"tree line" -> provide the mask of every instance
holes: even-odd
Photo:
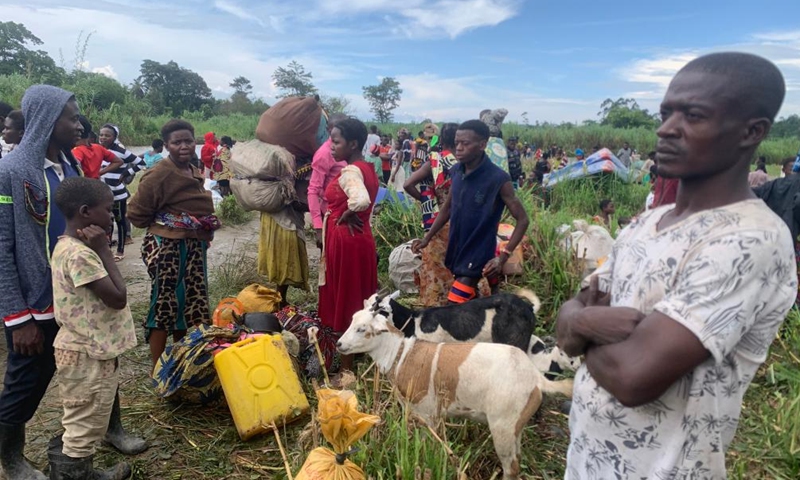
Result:
[[[79,34],[73,68],[69,72],[62,57],[61,66],[43,50],[37,48],[44,43],[22,24],[10,22],[0,22],[0,76],[23,76],[28,80],[65,87],[78,87],[84,108],[105,110],[133,99],[145,102],[154,115],[168,114],[180,116],[187,112],[200,112],[205,116],[234,114],[259,115],[270,107],[262,98],[254,98],[252,82],[244,76],[236,76],[229,85],[234,91],[230,98],[222,100],[215,99],[205,80],[199,74],[172,61],[165,63],[144,59],[140,67],[140,75],[128,86],[100,73],[84,71],[84,58],[91,35]],[[293,60],[287,66],[277,68],[272,77],[280,92],[279,97],[316,95],[325,109],[330,113],[353,114],[350,100],[343,96],[321,94],[312,82],[313,74]],[[398,82],[394,78],[386,77],[380,84],[363,87],[364,98],[368,101],[377,121],[383,123],[392,121],[394,109],[398,107],[402,92]],[[0,95],[5,99],[9,93],[0,91]]]

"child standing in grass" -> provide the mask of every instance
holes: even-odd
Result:
[[[55,195],[55,203],[66,219],[66,228],[55,247],[51,260],[55,313],[60,329],[54,341],[58,380],[64,413],[62,423],[64,427],[63,442],[58,438],[51,442],[48,454],[51,465],[51,479],[124,479],[130,476],[131,468],[123,462],[104,472],[94,471],[93,461],[96,445],[106,434],[118,386],[118,357],[136,345],[136,337],[131,313],[127,305],[126,286],[116,265],[105,234],[113,219],[113,194],[103,181],[79,177],[64,179]]]

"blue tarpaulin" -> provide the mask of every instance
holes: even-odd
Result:
[[[381,203],[385,201],[389,203],[399,202],[408,205],[413,205],[414,201],[412,198],[408,198],[403,193],[392,190],[391,192],[386,188],[380,187],[376,197],[376,205]]]
[[[561,169],[552,172],[543,176],[543,184],[548,188],[561,182],[568,180],[577,179],[607,173],[613,173],[625,182],[630,182],[630,173],[628,169],[610,150],[603,148],[590,156],[586,159],[573,162]]]

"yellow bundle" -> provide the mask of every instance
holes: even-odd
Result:
[[[237,295],[237,299],[243,307],[245,313],[264,312],[269,313],[273,313],[279,310],[282,299],[280,293],[272,289],[262,285],[256,284],[251,284],[244,289]]]
[[[325,448],[316,448],[310,453],[303,466],[294,479],[299,480],[365,480],[364,470],[346,458],[350,451],[350,447],[367,433],[369,429],[380,421],[380,417],[359,412],[357,399],[354,392],[347,390],[342,391],[327,389],[321,389],[316,391],[318,399],[318,410],[317,419],[320,424],[322,432],[327,441],[333,446],[333,451]]]

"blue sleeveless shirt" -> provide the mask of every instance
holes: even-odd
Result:
[[[482,271],[487,262],[495,256],[497,244],[497,229],[505,206],[500,195],[501,187],[511,181],[509,174],[492,163],[485,154],[477,168],[468,174],[465,173],[465,166],[460,162],[453,167],[452,174],[450,224],[449,242],[445,261],[446,267],[457,277],[482,278]]]

